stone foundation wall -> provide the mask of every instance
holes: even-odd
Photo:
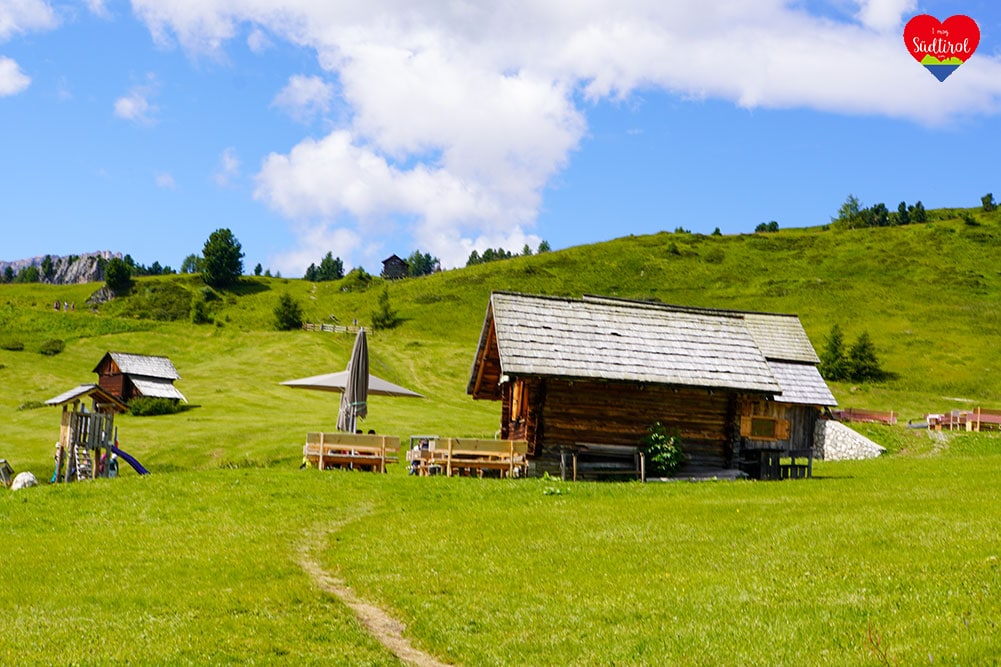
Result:
[[[829,461],[852,460],[860,460],[878,457],[886,451],[883,447],[858,433],[849,427],[839,422],[826,419],[820,419],[816,422],[814,441],[814,450],[816,458]]]

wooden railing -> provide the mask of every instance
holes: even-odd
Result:
[[[335,333],[356,334],[361,330],[362,326],[329,324],[321,323],[303,323],[302,328],[307,331],[315,331]],[[367,334],[371,335],[371,330],[366,330]]]
[[[836,420],[844,422],[880,423],[887,424],[897,424],[897,415],[894,411],[885,412],[852,408],[846,408],[841,410],[832,410],[832,415]]]

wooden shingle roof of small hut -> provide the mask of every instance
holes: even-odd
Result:
[[[703,312],[687,309],[667,310],[655,304],[596,299],[582,300],[497,292],[491,298],[467,391],[475,398],[497,398],[502,375],[530,375],[563,378],[583,378],[735,390],[773,394],[782,391],[764,356],[740,316]]]
[[[467,389],[474,398],[498,400],[503,376],[537,376],[568,379],[581,378],[727,390],[770,395],[781,401],[817,405],[837,404],[816,368],[819,360],[797,316],[687,307],[587,295],[581,300],[503,292],[492,293]]]
[[[825,406],[836,406],[837,402],[817,368],[820,360],[797,315],[792,314],[701,308],[654,303],[639,302],[611,297],[584,295],[583,300],[591,302],[625,303],[630,304],[640,303],[674,312],[682,311],[702,313],[707,315],[734,316],[741,318],[745,326],[766,359],[782,389],[776,399],[784,403]]]
[[[116,352],[108,352],[95,367],[93,371],[101,377],[103,387],[105,378],[111,376],[126,376],[142,396],[187,400],[184,396],[172,383],[181,377],[168,357]]]

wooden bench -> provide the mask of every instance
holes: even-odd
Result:
[[[400,441],[398,437],[369,434],[361,434],[312,432],[307,434],[303,452],[304,460],[322,470],[332,467],[363,469],[386,473],[386,465],[397,460],[396,453],[399,449]]]
[[[796,450],[774,449],[744,449],[739,468],[755,479],[771,480],[812,478],[813,449]],[[788,458],[788,463],[781,462]]]
[[[625,446],[590,443],[577,443],[561,447],[561,476],[564,481],[569,479],[575,481],[581,478],[610,476],[631,477],[645,482],[645,458],[643,450],[637,446]]]
[[[779,479],[795,479],[812,478],[813,449],[806,449],[804,450],[790,450],[783,452],[783,458],[787,458],[791,461],[788,463],[780,463],[779,468]],[[805,463],[796,461],[800,459],[806,459]]]
[[[986,409],[978,407],[975,410],[965,413],[965,427],[967,431],[998,430],[1001,426],[1001,411],[992,409]]]
[[[437,440],[434,448],[422,450],[416,460],[419,474],[426,476],[438,470],[449,476],[464,473],[482,475],[487,471],[497,471],[501,477],[525,476],[527,469],[528,442],[523,440],[503,440],[464,438],[446,438]]]

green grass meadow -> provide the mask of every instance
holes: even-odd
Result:
[[[387,434],[491,437],[499,426],[500,405],[470,400],[465,390],[490,291],[499,289],[568,296],[594,293],[690,305],[797,313],[818,350],[833,324],[840,324],[849,342],[867,330],[891,379],[877,384],[831,384],[841,406],[898,411],[899,427],[858,426],[889,451],[877,461],[815,463],[814,479],[782,482],[566,483],[549,479],[501,480],[413,478],[398,464],[386,475],[298,469],[305,432],[334,429],[339,395],[289,389],[279,381],[344,369],[354,340],[348,335],[275,331],[270,318],[279,293],[287,292],[302,304],[309,322],[369,322],[384,282],[353,292],[341,284],[247,277],[235,291],[206,292],[195,275],[139,279],[132,295],[91,311],[83,303],[98,286],[0,285],[0,457],[42,479],[42,487],[0,494],[0,665],[41,664],[401,664],[302,565],[307,557],[403,623],[410,642],[443,661],[463,665],[998,665],[1001,659],[1001,436],[958,433],[935,438],[902,422],[955,408],[1001,408],[997,352],[1001,347],[1001,214],[974,212],[975,225],[961,222],[958,211],[935,211],[927,225],[851,231],[807,229],[725,237],[660,233],[471,267],[387,285],[401,324],[369,336],[372,373],[425,395],[424,401],[372,396],[364,428]],[[116,418],[120,445],[154,473],[141,478],[123,463],[119,479],[49,486],[59,413],[39,403],[95,377],[92,368],[110,350],[169,356],[179,370],[189,409],[173,415]],[[213,322],[167,321],[194,298],[205,299]],[[63,353],[48,357],[37,352],[51,338],[66,341]],[[74,312],[54,312],[54,300],[75,302]]]
[[[543,479],[513,481],[406,477],[399,466],[387,475],[280,468],[218,469],[122,478],[0,495],[0,521],[5,528],[1,663],[6,664],[226,664],[396,664],[395,658],[365,633],[345,606],[317,588],[298,562],[306,549],[331,573],[402,621],[415,645],[450,663],[474,665],[741,664],[997,664],[997,625],[1001,620],[1001,456],[964,434],[936,453],[855,463],[819,463],[814,480],[777,483],[572,484]]]

